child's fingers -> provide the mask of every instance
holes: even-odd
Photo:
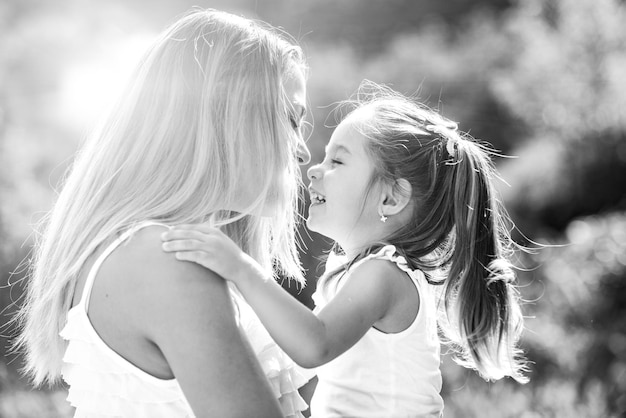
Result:
[[[176,252],[175,256],[177,260],[184,261],[188,261],[196,263],[210,269],[212,264],[208,263],[209,260],[205,253],[201,251],[183,251],[181,252]]]
[[[162,249],[166,252],[191,251],[199,251],[210,252],[210,246],[204,242],[192,239],[177,239],[175,240],[167,241],[162,243]]]
[[[209,224],[183,224],[179,225],[176,225],[171,228],[171,231],[178,230],[192,230],[199,231],[208,234],[222,232],[218,228],[210,226]]]
[[[210,232],[209,233],[196,230],[186,229],[172,229],[161,234],[161,239],[164,241],[178,240],[189,239],[194,239],[198,241],[206,241],[212,236]]]
[[[203,267],[213,271],[219,275],[222,275],[222,272],[214,257],[209,256],[208,252],[200,251],[182,251],[174,253],[177,260],[182,261],[192,262],[197,264]]]

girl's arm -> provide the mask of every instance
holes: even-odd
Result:
[[[383,318],[395,300],[394,285],[400,282],[393,277],[403,274],[394,266],[383,260],[370,260],[357,268],[332,300],[317,316],[283,289],[249,256],[239,249],[236,244],[217,229],[199,225],[191,225],[173,229],[163,234],[164,251],[176,252],[176,258],[197,263],[236,283],[240,291],[255,311],[273,338],[294,361],[304,367],[315,367],[330,361],[350,348],[377,322]]]
[[[133,295],[136,314],[128,319],[148,341],[158,347],[178,382],[197,417],[277,417],[282,415],[278,402],[251,348],[237,326],[230,295],[225,282],[214,273],[191,263],[180,263],[172,255],[162,252],[160,238],[163,228],[151,227],[141,231],[126,246],[125,250],[129,252],[134,245],[142,250],[133,258],[133,285],[125,289]]]

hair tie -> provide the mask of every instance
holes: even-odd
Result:
[[[446,147],[448,154],[452,157],[454,161],[456,161],[458,156],[458,143],[457,139],[447,138]]]
[[[437,125],[426,125],[425,128],[426,130],[439,135],[442,142],[445,138],[446,142],[445,147],[448,154],[452,159],[453,164],[459,161],[459,142],[461,138],[456,130],[445,126]]]

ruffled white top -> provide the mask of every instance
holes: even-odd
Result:
[[[102,263],[112,251],[139,229],[152,225],[167,226],[153,222],[144,222],[130,229],[113,242],[97,259],[88,275],[81,299],[68,313],[67,323],[59,335],[68,342],[63,360],[62,377],[69,386],[68,400],[76,409],[75,418],[94,417],[172,418],[194,416],[192,411],[176,379],[165,380],[152,376],[129,362],[112,349],[101,339],[88,318],[89,299],[95,278]],[[231,295],[238,312],[238,326],[244,331],[281,406],[285,417],[303,417],[302,412],[307,409],[307,405],[298,392],[298,388],[304,385],[312,376],[296,365],[274,342],[250,307],[232,286]]]
[[[437,333],[435,291],[420,270],[412,270],[403,257],[398,255],[393,245],[389,245],[353,264],[341,281],[333,282],[313,294],[317,312],[321,310],[339,290],[356,267],[372,259],[388,260],[405,272],[418,291],[419,297],[419,310],[412,324],[399,333],[384,333],[373,327],[352,347],[329,363],[317,368],[318,383],[311,402],[312,418],[351,417],[367,418],[400,417],[440,417],[443,409],[443,401],[440,395],[442,380],[440,369],[440,345]],[[339,256],[330,256],[325,271],[331,271],[346,261]]]

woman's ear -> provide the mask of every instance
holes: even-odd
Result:
[[[392,184],[384,184],[382,192],[380,206],[381,215],[387,216],[396,215],[402,211],[410,203],[412,192],[412,188],[409,182],[406,179],[402,178],[397,180]]]

